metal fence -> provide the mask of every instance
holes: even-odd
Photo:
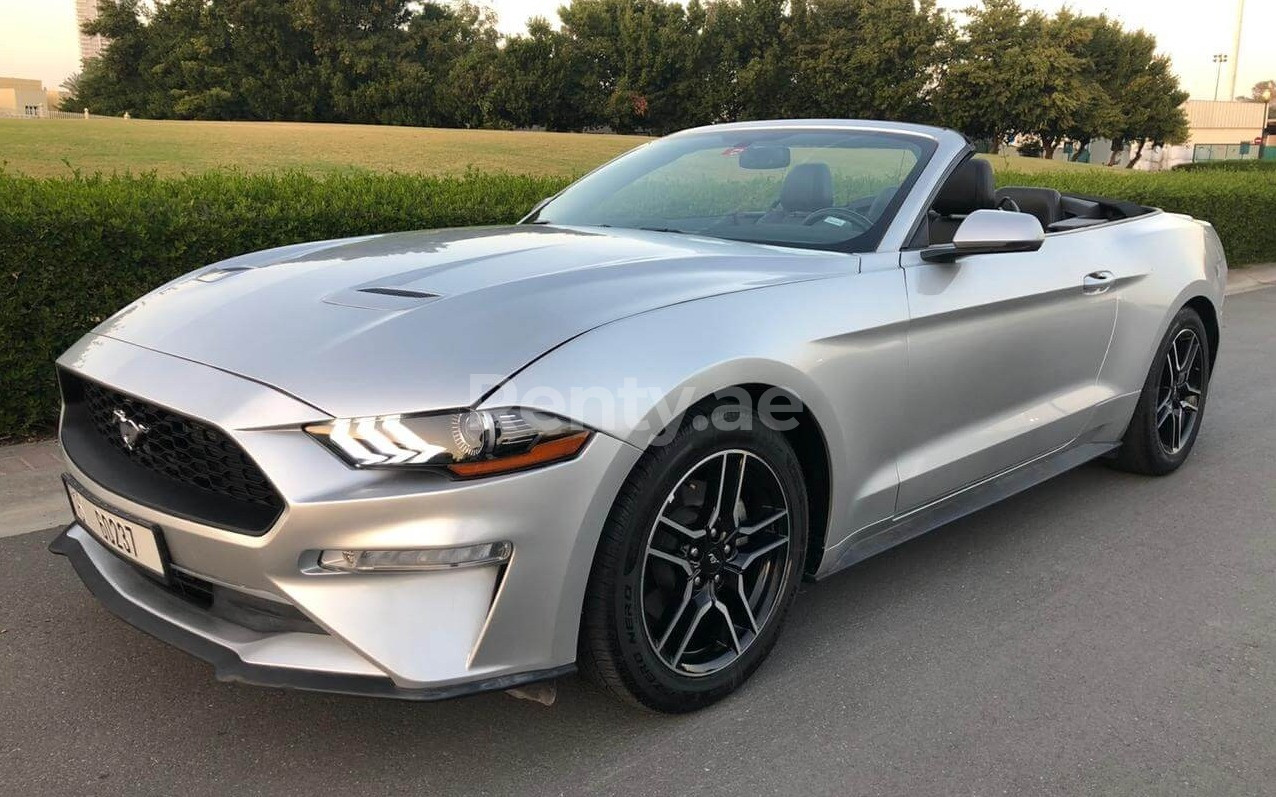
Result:
[[[1244,160],[1257,159],[1259,155],[1259,146],[1247,142],[1235,144],[1196,144],[1193,151],[1193,162],[1223,160]]]
[[[34,113],[21,110],[8,109],[0,108],[0,118],[37,120],[55,118],[60,119],[115,118],[90,114],[86,116],[83,112],[72,112],[50,111],[41,107]]]

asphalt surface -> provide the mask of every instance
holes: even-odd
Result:
[[[1276,289],[1231,297],[1226,308],[1225,337],[1201,436],[1190,462],[1172,477],[1151,480],[1089,465],[803,590],[775,654],[739,694],[698,715],[673,718],[635,713],[570,678],[560,683],[558,704],[549,708],[497,694],[428,706],[268,690],[216,683],[208,667],[133,630],[97,607],[63,560],[45,553],[52,531],[0,539],[0,793],[7,794],[705,794],[1276,794]]]

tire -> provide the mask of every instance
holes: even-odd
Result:
[[[1190,454],[1200,430],[1208,392],[1212,354],[1208,335],[1199,314],[1186,306],[1178,312],[1157,349],[1134,414],[1114,461],[1115,467],[1135,473],[1158,476],[1169,474],[1179,468]],[[1193,339],[1200,348],[1190,350],[1192,359],[1185,363]],[[1167,405],[1171,413],[1168,417],[1163,414]]]
[[[583,675],[624,701],[655,712],[684,713],[706,707],[737,689],[765,659],[775,642],[802,575],[808,519],[805,484],[798,458],[782,434],[764,425],[758,415],[735,404],[690,411],[669,443],[651,447],[635,466],[619,494],[603,530],[585,596],[577,662]],[[739,500],[716,500],[715,491],[728,495],[738,473],[745,474]]]

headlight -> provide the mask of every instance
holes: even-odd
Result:
[[[368,468],[442,468],[459,477],[472,478],[524,469],[570,458],[576,455],[588,440],[591,431],[555,415],[519,408],[494,410],[466,410],[435,414],[378,416],[336,420],[307,426],[305,430],[354,466]]]

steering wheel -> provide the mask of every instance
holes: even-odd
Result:
[[[803,221],[803,226],[811,226],[822,219],[832,217],[851,222],[861,227],[861,231],[869,229],[873,225],[873,221],[863,214],[845,207],[828,207],[811,212]]]

